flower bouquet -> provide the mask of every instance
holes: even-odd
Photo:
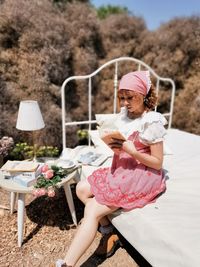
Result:
[[[61,182],[62,178],[66,176],[69,172],[63,168],[62,167],[54,166],[54,165],[50,167],[46,164],[42,166],[41,173],[38,177],[37,180],[37,182],[34,187],[33,194],[36,197],[46,195],[49,197],[54,197],[56,193],[56,188],[58,187],[58,183]]]

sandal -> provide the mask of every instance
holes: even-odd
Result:
[[[106,258],[111,257],[115,252],[121,245],[121,243],[119,239],[118,235],[112,232],[113,233],[105,234],[103,235],[100,241],[99,245],[95,251],[95,255]]]
[[[64,260],[60,259],[59,258],[56,262],[56,263],[55,267],[73,267],[68,265],[67,265]]]

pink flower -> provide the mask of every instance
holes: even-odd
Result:
[[[41,169],[42,172],[44,173],[49,170],[49,166],[46,164],[44,164]]]
[[[39,191],[41,190],[38,188],[36,189],[34,189],[32,193],[35,197],[38,197],[40,195]]]
[[[36,197],[42,196],[47,194],[45,193],[47,193],[45,188],[37,188],[33,191],[33,195]]]
[[[45,188],[40,188],[39,191],[39,196],[47,195],[45,194],[47,193]]]
[[[48,170],[44,173],[44,177],[47,179],[51,179],[53,177],[54,173],[54,171],[52,170]]]
[[[55,190],[53,189],[49,189],[48,192],[48,197],[54,197],[55,195]]]
[[[3,157],[7,156],[9,152],[12,148],[14,144],[13,138],[11,137],[5,136],[1,138],[0,141],[0,155],[4,156]]]

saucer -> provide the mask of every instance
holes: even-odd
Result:
[[[65,169],[69,169],[75,167],[76,165],[72,160],[64,159],[60,159],[59,161],[58,159],[57,166],[60,167],[61,167]]]

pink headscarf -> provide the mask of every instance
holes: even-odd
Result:
[[[151,86],[150,74],[149,71],[134,71],[136,72],[131,72],[123,76],[120,81],[119,86],[119,90],[123,89],[130,90],[140,93],[145,96],[147,95]]]

